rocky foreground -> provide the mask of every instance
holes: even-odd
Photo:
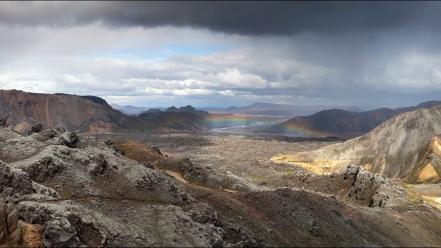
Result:
[[[193,164],[189,159],[178,159],[163,155],[158,149],[127,140],[112,141],[88,137],[79,137],[74,133],[62,129],[41,131],[37,128],[24,137],[6,127],[0,129],[0,202],[0,242],[1,246],[60,247],[172,246],[222,247],[269,246],[441,246],[441,213],[406,192],[402,187],[383,177],[366,172],[358,166],[351,165],[341,172],[326,176],[298,175],[297,180],[303,183],[297,188],[268,188],[256,185],[231,173],[224,173],[210,166]]]

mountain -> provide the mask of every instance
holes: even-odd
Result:
[[[51,127],[62,126],[69,130],[77,130],[81,132],[101,133],[120,132],[140,132],[164,130],[172,131],[176,129],[180,131],[188,131],[203,130],[203,126],[198,126],[200,122],[198,115],[184,112],[183,111],[174,113],[168,112],[162,112],[146,114],[139,117],[125,114],[112,108],[105,100],[95,96],[82,96],[63,94],[46,94],[28,93],[23,91],[13,90],[0,90],[0,118],[4,119],[6,125],[12,126],[14,130],[23,133],[30,129],[34,125],[41,123],[44,128]],[[190,110],[196,112],[197,110]]]
[[[230,171],[224,171],[205,163],[197,164],[188,159],[165,155],[157,148],[127,139],[127,134],[121,135],[122,140],[110,141],[108,135],[89,136],[59,129],[46,129],[24,136],[15,132],[9,127],[0,127],[0,247],[148,247],[152,246],[175,247],[237,247],[346,246],[436,246],[441,243],[441,219],[439,211],[422,204],[410,202],[404,190],[393,182],[359,170],[358,167],[349,167],[341,173],[327,177],[300,175],[304,182],[310,182],[326,192],[289,187],[271,188],[257,184]],[[7,123],[17,121],[13,127],[25,122],[45,121],[44,126],[55,125],[60,122],[89,128],[100,119],[120,130],[158,130],[199,128],[198,122],[205,120],[206,116],[193,113],[190,107],[179,110],[144,113],[137,117],[129,116],[111,108],[104,100],[91,96],[35,94],[18,91],[9,91],[0,93],[0,111],[8,114]],[[419,160],[428,162],[417,173],[430,177],[439,160],[440,143],[436,136],[441,128],[441,106],[406,116],[394,122],[366,143],[350,143],[341,148],[326,148],[312,157],[328,154],[330,160],[337,154],[351,156],[351,150],[356,149],[355,155],[365,154],[361,161],[367,162],[371,170],[396,173],[407,160],[399,160],[393,169],[386,165],[374,165],[378,156],[388,159],[396,153],[413,154],[412,144],[418,148],[429,142],[424,149],[416,150]],[[389,137],[381,146],[380,138]],[[84,123],[77,122],[71,118],[80,118]],[[293,176],[299,173],[288,173]]]
[[[123,113],[130,115],[137,115],[145,111],[148,111],[148,108],[143,107],[139,107],[130,105],[124,105],[124,106],[116,104],[111,104],[111,105],[113,108],[118,110],[122,112]]]
[[[282,155],[274,158],[275,161],[293,163],[309,169],[319,173],[325,173],[335,171],[349,163],[353,163],[361,165],[368,170],[391,178],[403,180],[410,182],[437,182],[441,180],[441,106],[437,106],[430,108],[423,108],[416,110],[399,114],[362,136],[347,141],[342,143],[331,145],[311,152],[286,155]],[[434,103],[425,104],[420,106],[429,106]]]
[[[233,111],[238,109],[239,108],[235,106],[231,106],[227,108],[226,111]]]
[[[143,111],[140,113],[138,114],[147,113],[155,113],[162,112],[162,110],[158,108],[149,108],[148,110],[144,111]]]
[[[235,114],[262,115],[273,116],[291,116],[311,114],[323,108],[319,106],[296,106],[283,104],[265,103],[258,102],[247,106],[238,107],[236,106],[232,106],[226,109],[220,110],[211,110],[214,112],[226,113]]]
[[[163,131],[182,131],[201,132],[206,130],[206,119],[209,115],[209,113],[201,110],[197,110],[190,105],[178,108],[174,106],[168,108],[163,111],[159,109],[150,109],[142,113],[137,117],[153,126],[157,127],[161,127],[160,130]]]
[[[221,113],[237,114],[258,115],[273,116],[284,117],[288,117],[304,115],[309,115],[324,109],[326,106],[315,106],[297,105],[279,104],[269,103],[257,102],[247,106],[236,107],[238,106],[231,106],[225,109],[214,108],[210,108],[204,109],[210,112]],[[353,107],[344,107],[345,110],[360,110],[359,108]]]
[[[139,115],[137,118],[148,124],[153,127],[159,127],[159,131],[168,132],[177,131],[181,131],[200,132],[205,131],[205,116],[189,112],[181,112],[163,111],[158,112],[145,112]]]
[[[170,107],[165,110],[165,112],[171,112],[186,113],[190,113],[202,116],[205,116],[209,114],[207,111],[200,110],[196,110],[193,106],[189,105],[185,106],[182,107],[178,108],[177,108],[174,106]]]
[[[114,109],[104,100],[100,98],[92,96],[81,96],[62,94],[41,94],[31,93],[15,90],[0,90],[0,117],[6,119],[6,124],[14,127],[16,131],[22,132],[34,125],[41,122],[46,127],[51,127],[62,126],[70,130],[80,130],[88,132],[102,132],[112,130],[118,130],[124,128],[124,122],[129,122],[131,118]]]
[[[331,136],[337,136],[347,138],[358,136],[371,130],[383,122],[400,113],[422,108],[429,108],[441,104],[441,101],[431,101],[422,103],[417,106],[393,109],[383,108],[361,112],[357,112],[338,109],[334,109],[324,110],[308,116],[299,116],[264,130],[261,131],[267,133],[288,134],[298,136],[318,137]]]

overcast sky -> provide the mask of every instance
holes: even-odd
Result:
[[[441,2],[230,2],[85,2],[0,2],[0,88],[49,93],[61,92],[75,94],[100,96],[112,103],[152,107],[176,105],[215,106],[244,105],[255,102],[269,102],[308,105],[395,106],[411,105],[428,100],[441,98]]]

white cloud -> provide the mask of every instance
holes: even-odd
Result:
[[[0,89],[14,88],[34,92],[60,92],[103,96],[110,101],[128,104],[132,103],[173,105],[175,101],[196,101],[200,103],[216,101],[221,105],[229,105],[247,100],[300,103],[311,102],[342,101],[349,97],[370,99],[378,90],[397,93],[441,91],[441,55],[424,49],[410,49],[414,44],[397,45],[406,34],[399,33],[392,37],[379,35],[373,43],[366,44],[363,37],[321,37],[310,35],[280,38],[266,37],[249,37],[221,34],[187,28],[164,27],[151,29],[135,28],[110,29],[96,24],[55,29],[48,27],[10,27],[0,25],[0,32],[7,35],[0,36]],[[432,46],[432,42],[428,39],[427,43]],[[436,35],[433,40],[439,40]]]
[[[376,88],[386,90],[395,90],[407,92],[441,90],[441,57],[413,52],[405,53],[393,59],[387,63],[381,65],[381,68],[376,68],[378,73],[373,73],[369,76],[365,76],[364,81]]]
[[[220,93],[220,94],[224,96],[228,96],[230,97],[235,95],[233,91],[231,90],[223,90],[218,92]]]

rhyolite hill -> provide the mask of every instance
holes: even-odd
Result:
[[[338,109],[334,109],[324,110],[311,115],[295,117],[287,121],[263,130],[260,132],[276,134],[286,134],[312,137],[335,136],[346,138],[350,138],[361,135],[368,132],[387,120],[398,114],[423,108],[429,108],[435,106],[440,105],[441,101],[427,101],[416,106],[393,109],[383,108],[361,112],[357,112]]]
[[[0,90],[0,118],[4,121],[5,125],[12,126],[14,130],[23,133],[30,129],[30,127],[39,123],[43,124],[44,128],[62,126],[66,129],[92,133],[131,132],[168,131],[199,131],[204,130],[201,113],[189,106],[182,108],[177,111],[169,111],[154,113],[145,113],[138,116],[127,115],[119,111],[112,108],[104,99],[94,96],[81,96],[65,94],[45,94],[31,93],[15,90]]]

